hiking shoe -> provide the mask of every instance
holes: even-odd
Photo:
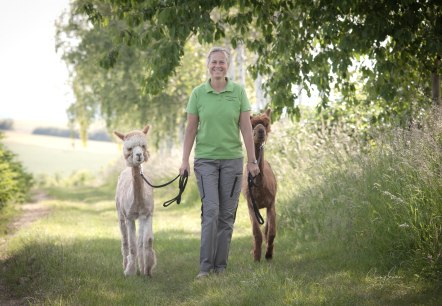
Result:
[[[200,271],[196,277],[198,279],[204,278],[209,276],[209,273],[204,271]]]
[[[214,273],[218,275],[221,275],[225,273],[225,268],[215,268]]]

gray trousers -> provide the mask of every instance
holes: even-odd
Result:
[[[223,160],[195,159],[194,168],[202,203],[201,214],[201,234],[200,257],[200,271],[209,272],[213,270],[216,272],[223,271],[227,265],[229,250],[241,187],[242,180],[243,158],[237,159]]]

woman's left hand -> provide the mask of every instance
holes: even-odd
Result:
[[[260,173],[260,170],[258,165],[253,163],[247,163],[247,169],[249,173],[251,173],[252,176],[255,177]]]

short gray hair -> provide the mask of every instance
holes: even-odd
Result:
[[[227,60],[227,64],[230,65],[230,53],[226,48],[215,46],[216,47],[212,47],[208,53],[207,58],[207,65],[209,64],[210,60],[211,54],[215,52],[223,52],[225,55]]]

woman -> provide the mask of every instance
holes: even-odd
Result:
[[[187,106],[187,125],[184,138],[182,164],[180,168],[180,175],[186,170],[190,173],[189,156],[196,138],[194,168],[202,203],[201,239],[200,252],[200,271],[197,278],[208,276],[210,272],[223,273],[227,265],[230,244],[241,187],[243,163],[242,143],[239,134],[241,132],[247,152],[247,169],[254,176],[260,173],[255,156],[251,123],[250,118],[250,106],[244,88],[230,80],[226,76],[230,62],[230,54],[225,48],[215,47],[209,51],[207,58],[207,65],[210,76],[209,80],[193,89],[192,93]]]

